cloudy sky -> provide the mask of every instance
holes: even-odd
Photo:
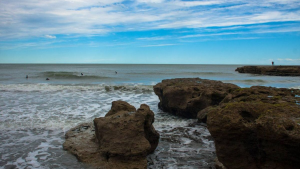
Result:
[[[250,1],[242,0],[46,0],[0,0],[0,63],[142,63],[199,64],[270,64],[272,60],[277,64],[300,64],[300,0],[254,0]]]

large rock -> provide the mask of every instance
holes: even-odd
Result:
[[[238,71],[239,73],[243,73],[260,74],[265,75],[282,76],[300,76],[300,66],[242,66],[244,67],[239,67],[234,71]]]
[[[159,97],[160,101],[158,105],[160,109],[167,112],[174,113],[173,114],[189,118],[196,118],[199,111],[206,108],[210,106],[217,105],[227,96],[229,92],[239,88],[239,87],[233,84],[222,83],[221,81],[216,81],[197,78],[181,78],[177,79],[172,79],[164,80],[160,83],[159,83],[154,86],[154,90],[155,94]]]
[[[154,151],[158,144],[159,139],[159,135],[154,128],[152,124],[154,121],[154,114],[147,105],[142,104],[138,110],[136,111],[134,107],[123,101],[116,101],[112,103],[112,107],[105,117],[102,117],[94,119],[94,125],[84,124],[74,128],[67,132],[66,137],[66,141],[64,144],[64,149],[69,151],[77,157],[80,161],[89,163],[97,167],[110,169],[129,168],[143,169],[147,168],[147,163],[146,156]]]
[[[210,132],[215,141],[217,157],[220,162],[226,167],[232,169],[244,169],[277,168],[294,169],[299,168],[300,164],[300,105],[299,90],[291,89],[280,89],[264,87],[250,87],[252,88],[239,89],[234,91],[225,98],[219,106],[206,109],[208,113],[207,118],[207,125]]]

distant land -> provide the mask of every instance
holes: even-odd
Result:
[[[260,74],[263,75],[280,76],[300,76],[300,66],[242,66],[244,67],[239,67],[234,71],[238,71],[240,73]]]

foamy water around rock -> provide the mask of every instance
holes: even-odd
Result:
[[[215,157],[215,151],[214,144],[206,127],[196,123],[196,120],[192,120],[184,119],[167,114],[157,108],[158,98],[150,89],[153,86],[114,86],[92,85],[88,86],[44,85],[39,84],[21,85],[16,84],[14,85],[2,85],[0,89],[3,93],[0,97],[1,112],[0,115],[1,119],[0,127],[1,131],[0,148],[2,156],[0,163],[3,168],[13,167],[22,168],[89,168],[87,165],[77,162],[76,158],[62,150],[62,144],[64,141],[64,133],[69,129],[80,123],[92,121],[96,117],[103,117],[109,110],[111,106],[111,102],[115,100],[123,100],[128,102],[137,107],[143,103],[148,104],[155,114],[155,120],[154,125],[161,135],[161,139],[158,147],[153,155],[148,156],[149,168],[174,168],[179,167],[196,168],[201,167],[208,168],[213,166],[213,161]]]

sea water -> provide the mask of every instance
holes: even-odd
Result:
[[[291,88],[299,88],[300,78],[296,77],[286,77],[240,74],[234,71],[239,65],[135,65],[123,64],[117,65],[103,64],[93,65],[87,64],[81,65],[65,64],[54,65],[40,64],[35,65],[29,64],[1,64],[0,69],[0,152],[0,168],[92,168],[88,165],[78,162],[75,157],[62,149],[62,145],[64,141],[64,134],[72,127],[84,122],[89,122],[98,117],[103,117],[110,110],[112,101],[121,100],[128,102],[137,108],[142,104],[148,104],[155,115],[154,126],[161,136],[159,144],[153,155],[148,155],[148,168],[214,168],[215,148],[213,140],[205,124],[197,123],[197,120],[180,118],[159,110],[157,106],[159,100],[153,91],[153,86],[165,79],[195,77],[222,81],[226,83],[233,83],[243,87],[248,87],[256,85]]]

